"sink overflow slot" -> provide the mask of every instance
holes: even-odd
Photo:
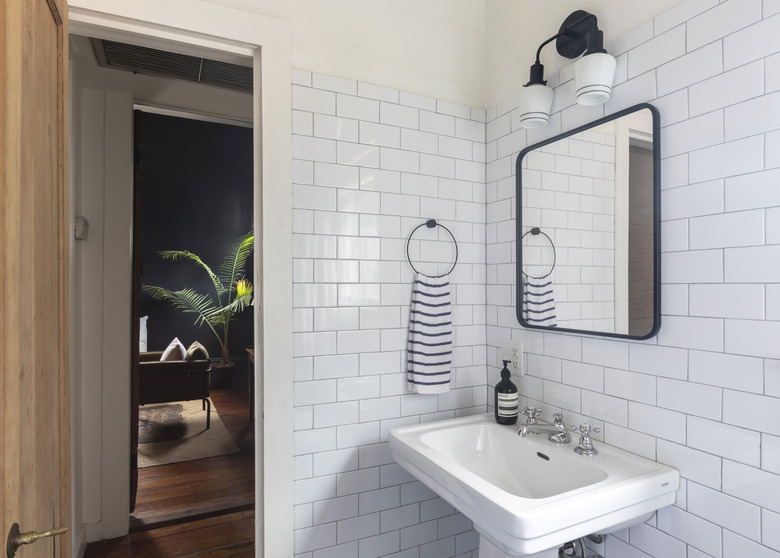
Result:
[[[550,460],[549,456],[546,455],[540,452],[537,452],[537,456],[547,461],[549,461]]]

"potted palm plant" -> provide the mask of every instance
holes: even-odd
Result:
[[[156,300],[170,303],[182,312],[195,315],[195,325],[200,326],[207,326],[217,339],[221,349],[221,359],[212,364],[212,387],[228,387],[232,380],[232,362],[228,346],[229,327],[235,316],[251,304],[253,293],[253,284],[243,277],[246,261],[253,248],[254,235],[251,231],[234,241],[216,273],[197,255],[185,250],[170,250],[158,252],[163,259],[172,261],[191,260],[210,277],[214,290],[213,296],[208,293],[200,293],[190,288],[173,290],[158,286],[143,285],[142,290]]]

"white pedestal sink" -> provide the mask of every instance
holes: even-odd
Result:
[[[674,503],[680,475],[677,470],[601,443],[597,443],[598,455],[590,457],[574,454],[575,441],[564,445],[554,444],[541,435],[517,436],[515,427],[497,425],[491,413],[393,429],[390,433],[390,446],[395,460],[430,488],[472,520],[481,537],[480,557],[485,558],[528,556],[544,558],[557,556],[557,548],[569,541],[594,533],[606,533],[645,521],[658,509]]]

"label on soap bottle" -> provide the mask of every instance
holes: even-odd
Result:
[[[497,393],[498,401],[498,409],[497,413],[499,417],[516,417],[518,414],[519,403],[518,402],[518,393]]]

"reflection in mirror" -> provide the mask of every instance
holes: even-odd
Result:
[[[517,162],[518,213],[517,236],[518,320],[526,327],[644,339],[657,333],[660,322],[659,120],[657,110],[649,104],[641,104],[527,148],[519,154]]]

